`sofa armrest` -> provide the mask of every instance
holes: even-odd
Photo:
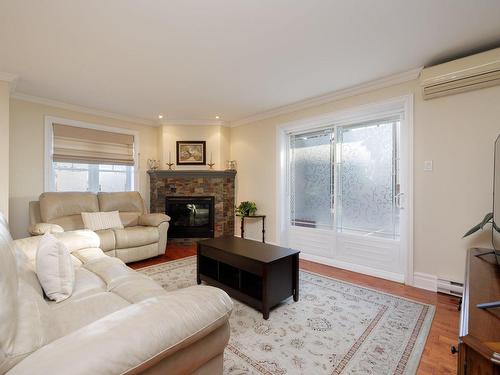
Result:
[[[139,219],[138,224],[144,226],[159,226],[161,223],[170,221],[170,217],[167,215],[160,213],[152,213],[148,214],[144,214],[139,217]]]
[[[60,226],[56,224],[46,223],[40,222],[42,223],[38,223],[32,224],[28,227],[28,231],[31,235],[35,236],[42,235],[46,233],[60,233],[64,232],[64,229]]]
[[[23,374],[122,374],[141,369],[143,371],[181,349],[206,336],[227,323],[232,309],[232,302],[225,292],[216,288],[204,286],[196,286],[172,292],[160,297],[151,298],[117,311],[47,345],[33,353],[10,370],[8,375]],[[227,342],[223,342],[220,349],[221,354]],[[196,366],[194,357],[191,366]]]

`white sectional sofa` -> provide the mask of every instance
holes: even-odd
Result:
[[[65,374],[222,374],[223,352],[229,337],[228,319],[232,309],[232,302],[225,292],[212,287],[196,286],[168,293],[151,279],[129,268],[119,259],[105,255],[99,247],[99,237],[93,232],[84,230],[55,234],[70,250],[75,270],[75,283],[72,296],[59,303],[46,300],[34,270],[36,250],[41,237],[33,237],[12,241],[5,220],[0,213],[0,374],[49,374],[54,375]]]

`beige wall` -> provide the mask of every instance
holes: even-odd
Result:
[[[410,93],[414,93],[414,271],[462,282],[466,248],[477,244],[488,245],[488,238],[483,234],[465,240],[461,239],[462,234],[492,208],[493,143],[500,130],[500,86],[427,101],[422,101],[417,80],[251,124],[229,129],[221,126],[165,126],[157,128],[80,113],[12,99],[10,103],[10,181],[0,180],[0,205],[6,206],[1,184],[10,184],[10,220],[13,236],[18,237],[26,235],[28,202],[43,192],[44,120],[45,115],[138,130],[140,135],[140,190],[149,201],[149,182],[146,172],[148,158],[162,159],[164,169],[170,149],[175,160],[175,140],[207,140],[208,159],[212,151],[216,169],[223,169],[225,161],[230,158],[238,161],[237,188],[237,202],[244,200],[255,200],[260,212],[268,214],[267,235],[270,242],[276,238],[276,127],[287,122],[376,102]],[[8,95],[8,85],[0,84],[0,151],[6,154],[0,161],[0,173],[5,176],[8,166],[4,161],[9,160],[8,127],[1,126],[9,110],[1,107]],[[260,234],[259,223],[249,223],[247,229],[248,236],[258,239]],[[434,160],[434,172],[423,172],[423,160]]]
[[[212,154],[213,160],[215,164],[214,169],[224,169],[226,160],[228,160],[230,148],[229,144],[230,140],[230,129],[222,126],[201,126],[179,125],[163,125],[161,128],[161,135],[159,144],[161,163],[161,169],[167,169],[165,164],[169,159],[169,151],[171,154],[171,162],[176,163],[176,141],[206,141],[206,151],[207,163],[209,162]],[[207,166],[175,166],[176,169],[207,169]]]
[[[0,210],[8,219],[9,211],[9,136],[9,98],[10,94],[9,90],[10,88],[8,82],[0,81]]]
[[[51,116],[103,125],[130,129],[138,131],[140,140],[139,149],[140,154],[139,163],[139,186],[137,187],[145,199],[149,208],[149,178],[147,172],[147,158],[158,159],[157,139],[159,132],[158,128],[86,114],[13,99],[10,102],[10,207],[10,222],[12,235],[16,238],[27,236],[28,216],[28,202],[37,198],[44,189],[44,128],[45,116]]]
[[[423,102],[417,80],[304,110],[231,129],[231,158],[238,161],[237,188],[237,201],[252,200],[256,202],[260,212],[268,215],[267,225],[269,241],[276,241],[276,176],[278,172],[276,164],[276,127],[280,124],[379,101],[407,94],[414,94],[414,271],[438,276],[439,278],[463,281],[465,250],[471,246],[489,244],[485,233],[466,240],[461,239],[462,234],[492,209],[493,143],[500,131],[500,86]],[[258,223],[248,223],[247,235],[258,240],[260,228]],[[434,160],[434,172],[423,172],[424,160]]]

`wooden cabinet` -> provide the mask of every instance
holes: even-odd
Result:
[[[492,254],[481,257],[475,256],[487,250],[485,249],[469,249],[467,257],[466,274],[460,321],[458,357],[458,374],[463,375],[469,374],[488,375],[492,374],[500,375],[500,308],[486,310],[475,307],[480,303],[500,301],[500,268]]]

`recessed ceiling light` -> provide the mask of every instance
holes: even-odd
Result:
[[[161,114],[159,114],[158,117],[158,119],[163,119],[163,115]]]
[[[215,119],[220,119],[220,117],[221,116],[217,115],[216,114]]]

